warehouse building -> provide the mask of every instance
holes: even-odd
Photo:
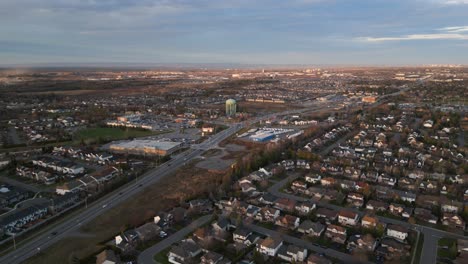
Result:
[[[180,149],[182,143],[178,142],[167,141],[145,140],[131,140],[133,141],[128,141],[116,143],[109,146],[110,150],[117,153],[122,153],[138,155],[146,155],[163,156],[170,155],[176,151]]]

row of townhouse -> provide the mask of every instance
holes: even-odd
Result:
[[[108,153],[96,153],[89,151],[84,151],[80,149],[75,149],[71,147],[54,147],[53,152],[51,153],[58,155],[72,157],[70,158],[80,159],[84,161],[94,162],[102,165],[109,164],[111,163],[113,159],[113,155]]]
[[[34,165],[39,166],[48,169],[50,169],[58,173],[73,175],[79,175],[84,173],[85,172],[85,168],[83,166],[77,165],[75,163],[68,161],[58,160],[53,158],[47,157],[42,157],[40,158],[33,159],[31,160],[33,164]]]
[[[44,217],[48,212],[49,208],[49,204],[47,202],[42,204],[32,205],[12,212],[5,215],[0,218],[0,227],[6,235],[13,235],[19,232],[29,224],[39,219]]]
[[[16,169],[16,175],[26,178],[41,182],[47,185],[50,185],[55,183],[58,177],[54,174],[47,172],[43,170],[22,166],[18,166]]]
[[[94,172],[79,179],[74,180],[58,186],[56,188],[56,194],[63,195],[67,193],[74,193],[88,190],[89,191],[98,186],[106,183],[112,180],[117,177],[120,172],[117,168],[113,167],[108,167],[101,170]]]

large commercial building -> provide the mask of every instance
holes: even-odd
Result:
[[[131,140],[133,141],[128,141],[116,143],[109,146],[110,150],[119,153],[123,153],[139,155],[154,155],[163,156],[170,155],[179,149],[180,149],[181,143],[179,142],[166,141],[144,140]]]
[[[236,101],[233,99],[228,99],[226,102],[226,116],[231,117],[235,116],[236,112]]]

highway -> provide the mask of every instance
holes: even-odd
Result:
[[[91,221],[102,214],[144,190],[145,186],[149,186],[157,182],[163,178],[171,174],[188,162],[194,159],[209,149],[216,146],[222,141],[243,128],[243,124],[236,124],[224,130],[190,149],[175,158],[148,172],[139,177],[135,182],[127,185],[118,192],[114,192],[97,201],[77,215],[58,224],[45,233],[38,235],[21,245],[17,249],[6,254],[0,258],[0,263],[6,264],[15,263],[20,263],[42,251],[64,238],[68,237],[72,232]]]

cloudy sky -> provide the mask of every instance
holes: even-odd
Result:
[[[55,63],[230,63],[257,64],[329,64],[376,65],[441,64],[445,63],[468,64],[468,0],[233,0],[0,0],[0,65]]]

